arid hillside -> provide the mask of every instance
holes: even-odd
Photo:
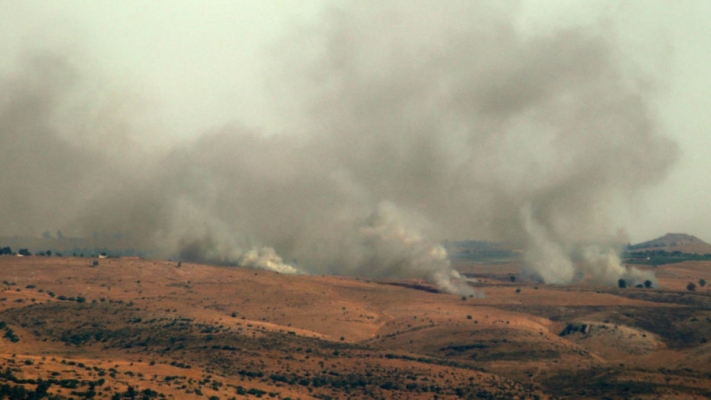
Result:
[[[681,233],[668,233],[665,235],[655,239],[630,246],[632,251],[659,250],[663,250],[668,252],[672,252],[676,251],[684,253],[699,254],[711,254],[711,244],[708,243],[694,236]]]
[[[699,281],[711,276],[711,262],[686,262],[656,268],[660,289],[606,287],[585,285],[555,286],[522,281],[514,264],[480,264],[461,260],[454,267],[479,281],[473,284],[482,297],[464,297],[440,293],[421,281],[372,280],[327,276],[291,276],[256,270],[132,258],[4,257],[0,257],[0,398],[87,398],[108,399],[131,398],[200,398],[213,399],[252,398],[298,399],[317,398],[451,399],[458,398],[709,398],[711,387],[711,290]]]

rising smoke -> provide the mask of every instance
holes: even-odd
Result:
[[[508,241],[524,248],[526,273],[548,283],[570,283],[583,273],[604,284],[620,279],[641,280],[654,278],[619,265],[610,211],[626,205],[643,189],[660,181],[678,156],[676,146],[661,135],[651,108],[649,84],[636,81],[613,37],[593,28],[574,28],[534,35],[521,32],[506,12],[467,3],[360,2],[353,9],[331,10],[320,26],[292,37],[277,62],[285,67],[277,74],[285,83],[279,95],[297,115],[293,134],[275,134],[234,124],[213,129],[192,142],[149,153],[140,152],[131,138],[130,116],[102,112],[84,113],[97,107],[93,95],[81,86],[81,69],[59,56],[25,56],[21,66],[0,76],[0,188],[0,231],[3,235],[34,234],[53,226],[75,235],[125,233],[138,247],[156,249],[161,256],[269,269],[285,273],[333,273],[359,276],[427,279],[445,292],[473,294],[461,276],[453,270],[440,243],[444,239],[477,238]]]

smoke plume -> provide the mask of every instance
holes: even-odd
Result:
[[[332,273],[359,276],[427,279],[443,291],[472,294],[464,279],[450,265],[441,240],[475,238],[510,241],[524,248],[526,273],[548,283],[569,283],[583,273],[600,282],[614,284],[619,278],[642,280],[651,278],[620,265],[611,231],[616,228],[610,212],[625,206],[645,188],[661,181],[677,156],[676,146],[662,135],[650,105],[650,85],[636,80],[613,36],[592,28],[571,28],[543,34],[522,33],[508,11],[463,3],[360,2],[351,9],[335,9],[326,14],[321,25],[292,36],[274,64],[284,66],[270,77],[283,83],[276,94],[294,116],[293,132],[280,134],[234,124],[213,128],[195,140],[158,151],[139,151],[129,116],[114,111],[110,102],[81,85],[81,67],[69,63],[61,55],[24,57],[21,68],[3,71],[0,81],[0,188],[0,232],[4,235],[34,235],[48,228],[78,236],[123,234],[139,247],[157,251],[161,256],[269,269],[285,273]]]

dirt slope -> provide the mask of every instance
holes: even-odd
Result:
[[[0,257],[0,335],[0,390],[44,391],[58,398],[195,398],[216,396],[221,399],[251,397],[278,398],[512,398],[599,398],[602,392],[608,397],[711,396],[711,354],[707,341],[711,336],[711,294],[706,286],[689,293],[685,283],[702,278],[708,266],[702,263],[683,263],[658,269],[661,289],[624,289],[581,285],[565,287],[543,285],[506,279],[514,266],[470,265],[457,265],[481,277],[475,285],[483,298],[442,294],[420,281],[377,281],[325,276],[290,276],[261,271],[132,258],[101,259],[40,257]]]

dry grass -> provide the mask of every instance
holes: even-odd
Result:
[[[261,271],[132,258],[102,259],[92,268],[93,258],[0,257],[3,282],[0,286],[0,320],[5,323],[0,341],[0,365],[5,374],[0,383],[35,390],[39,379],[53,380],[48,392],[62,398],[78,398],[93,390],[96,398],[111,398],[131,390],[177,399],[205,397],[324,398],[450,398],[525,398],[544,397],[599,398],[603,392],[608,397],[711,396],[711,329],[711,290],[699,287],[693,293],[686,290],[687,283],[707,277],[709,263],[691,262],[658,267],[661,289],[614,288],[585,285],[561,287],[509,280],[517,265],[456,264],[460,270],[479,276],[478,290],[486,294],[484,298],[469,298],[439,293],[418,281],[378,281],[328,276],[290,276]],[[64,387],[72,379],[77,379],[77,388]]]

